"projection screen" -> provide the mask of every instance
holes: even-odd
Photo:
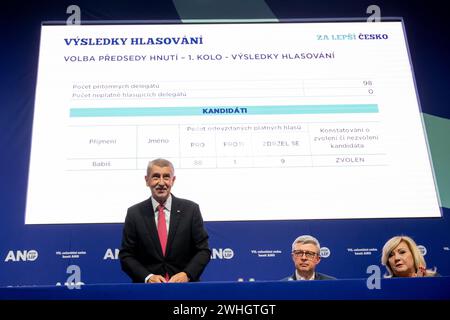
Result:
[[[128,207],[149,197],[150,193],[144,182],[148,160],[163,157],[173,162],[177,179],[172,190],[174,195],[198,202],[205,221],[273,220],[417,217],[441,217],[441,211],[402,20],[373,23],[348,21],[332,22],[149,24],[42,25],[25,220],[26,224],[122,223]]]

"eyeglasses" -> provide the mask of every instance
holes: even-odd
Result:
[[[309,251],[295,250],[293,253],[295,257],[302,257],[304,254],[307,259],[312,259],[317,255],[318,255],[317,253]]]

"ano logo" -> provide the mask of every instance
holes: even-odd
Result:
[[[105,253],[103,259],[104,260],[117,260],[120,258],[118,257],[120,250],[118,248],[112,249],[113,248],[108,248]]]
[[[4,261],[6,262],[13,261],[11,262],[28,261],[35,261],[38,257],[38,252],[35,250],[18,250],[16,251],[10,250],[7,255]]]
[[[223,248],[225,249],[219,248],[218,249],[214,248],[213,247],[211,255],[211,259],[232,259],[234,256],[234,252],[232,249],[228,248]]]

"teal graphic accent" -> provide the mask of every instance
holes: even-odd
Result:
[[[431,155],[438,187],[442,207],[450,208],[450,149],[449,145],[450,129],[450,119],[443,118],[427,114],[423,114],[423,117],[426,128]]]
[[[340,105],[292,105],[270,106],[219,106],[197,107],[162,107],[140,108],[74,108],[70,109],[70,117],[129,117],[152,116],[207,116],[230,115],[266,115],[289,114],[326,114],[349,113],[378,113],[378,105],[374,104],[344,104]]]

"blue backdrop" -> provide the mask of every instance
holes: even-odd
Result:
[[[251,19],[367,17],[366,9],[372,1],[312,1],[290,0],[205,1],[189,0],[142,1],[138,0],[116,1],[49,1],[17,1],[4,3],[0,9],[1,38],[0,79],[0,162],[0,285],[43,285],[64,283],[68,277],[67,268],[72,265],[80,267],[82,283],[114,283],[129,282],[129,278],[122,273],[117,256],[121,238],[122,224],[62,225],[24,225],[24,214],[38,56],[40,27],[42,21],[58,20],[63,21],[68,18],[67,6],[75,4],[81,7],[81,20],[138,20],[167,19],[171,20],[241,18]],[[203,276],[204,281],[269,280],[281,279],[293,272],[290,250],[291,243],[299,234],[311,234],[317,237],[327,249],[318,270],[342,278],[365,278],[367,265],[380,265],[381,249],[385,241],[393,235],[406,234],[414,238],[426,251],[426,259],[430,267],[437,266],[441,275],[450,275],[450,195],[450,149],[447,141],[450,134],[450,94],[448,41],[450,36],[447,18],[438,1],[379,1],[375,3],[380,7],[382,16],[400,16],[404,18],[421,105],[427,130],[443,207],[443,217],[434,219],[379,219],[237,222],[211,222],[206,224],[210,237],[210,245],[213,251],[212,259]]]

